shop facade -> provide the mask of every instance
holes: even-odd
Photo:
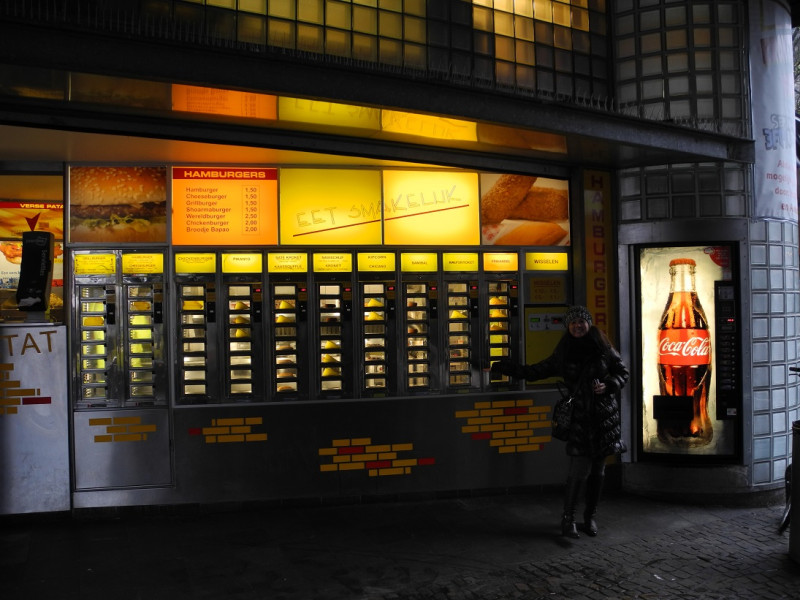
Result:
[[[638,3],[566,2],[251,2],[223,7],[176,1],[139,3],[136,8],[89,4],[46,9],[37,2],[3,10],[1,76],[4,315],[6,390],[0,414],[7,478],[25,491],[4,497],[2,513],[181,503],[385,496],[560,485],[566,460],[561,443],[550,438],[549,414],[559,394],[556,381],[525,382],[490,373],[491,364],[503,356],[530,363],[547,356],[564,331],[561,319],[568,304],[586,304],[630,364],[633,379],[622,397],[627,453],[618,458],[623,487],[643,493],[750,498],[782,492],[798,398],[794,376],[800,311],[794,121],[779,102],[791,40],[789,11],[778,2]],[[52,235],[47,311],[29,310],[20,302],[21,248],[28,230]],[[691,264],[695,321],[668,335],[663,313],[671,293],[670,272]],[[20,465],[34,462],[52,466],[31,479]],[[666,372],[687,374],[681,384],[665,384]]]

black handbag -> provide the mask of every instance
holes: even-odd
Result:
[[[562,396],[556,403],[553,409],[551,424],[551,437],[564,441],[568,440],[572,421],[574,395],[570,394],[559,385],[559,390]]]

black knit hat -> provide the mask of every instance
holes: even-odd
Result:
[[[566,328],[572,321],[578,319],[584,319],[592,326],[592,317],[588,307],[578,305],[576,306],[572,306],[568,308],[564,316],[564,324]]]

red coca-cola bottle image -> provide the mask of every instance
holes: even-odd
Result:
[[[669,267],[671,278],[670,293],[659,325],[658,346],[658,370],[661,396],[675,396],[675,407],[682,403],[688,405],[657,420],[657,436],[662,442],[674,447],[690,448],[706,445],[712,440],[713,430],[708,411],[709,392],[711,373],[711,343],[708,326],[708,321],[697,295],[695,283],[696,261],[686,258],[679,258],[671,261]],[[691,397],[691,412],[687,409]]]

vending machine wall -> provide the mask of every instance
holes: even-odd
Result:
[[[498,266],[502,268],[509,263],[517,264],[516,254],[503,253],[501,254],[485,254],[481,285],[481,310],[484,326],[485,354],[489,359],[489,365],[502,358],[510,358],[518,362],[524,362],[520,347],[519,278],[518,272],[494,271]],[[494,390],[502,390],[519,389],[521,382],[508,376],[497,373],[491,373],[488,380],[488,388]]]
[[[402,318],[403,339],[401,345],[403,354],[401,362],[404,377],[403,386],[405,392],[409,394],[439,393],[441,386],[440,363],[439,319],[438,308],[440,283],[438,273],[432,271],[438,270],[438,256],[434,254],[401,254],[401,277],[403,313]],[[426,271],[413,273],[412,269],[417,268],[417,263]]]
[[[216,401],[220,396],[220,380],[218,362],[218,349],[219,345],[217,324],[216,279],[216,255],[212,253],[198,254],[179,253],[175,257],[177,304],[177,367],[176,371],[177,387],[176,402],[180,405],[203,404]]]
[[[480,391],[481,387],[481,336],[479,302],[479,284],[477,272],[460,274],[446,273],[443,286],[447,313],[443,319],[446,332],[443,337],[446,356],[445,379],[446,388],[452,392]]]
[[[359,369],[360,397],[376,397],[393,396],[397,394],[397,318],[396,311],[396,301],[397,283],[393,273],[361,273],[359,277],[358,285],[360,313],[357,317],[357,332],[356,337],[359,348],[358,356],[362,359],[355,365]]]
[[[75,485],[78,489],[168,484],[171,480],[171,463],[169,449],[168,389],[165,340],[164,285],[163,251],[76,250],[71,253],[72,269],[72,336],[71,340],[73,431]]]
[[[317,394],[323,398],[344,398],[353,396],[353,357],[354,353],[353,334],[353,283],[345,274],[333,275],[315,274],[314,288],[316,301],[313,321],[315,325],[313,348],[314,382]]]
[[[221,257],[222,266],[223,310],[223,367],[225,371],[223,379],[225,388],[222,400],[230,402],[265,401],[265,381],[263,365],[267,363],[263,343],[263,291],[264,287],[263,266],[263,256],[259,253],[223,253]]]
[[[273,351],[274,360],[271,369],[272,390],[278,400],[308,399],[309,381],[306,370],[301,366],[309,364],[309,351],[307,327],[308,305],[308,283],[305,275],[291,275],[278,274],[270,276],[270,324],[270,346]]]

